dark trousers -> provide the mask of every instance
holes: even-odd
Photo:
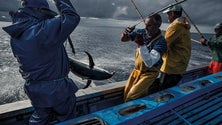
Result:
[[[160,75],[160,83],[159,87],[160,85],[160,90],[163,90],[177,85],[177,82],[178,84],[181,79],[182,79],[182,75],[180,74],[168,74],[161,72]]]
[[[159,91],[160,91],[160,80],[158,77],[149,88],[148,91],[148,95],[155,93]]]

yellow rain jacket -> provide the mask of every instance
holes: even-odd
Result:
[[[190,30],[189,32],[190,26],[188,22],[185,17],[181,17],[176,19],[175,19],[169,26],[166,30],[165,34],[165,38],[167,43],[167,52],[162,56],[163,62],[162,66],[160,70],[165,73],[170,74],[182,74],[185,72],[188,65],[191,54],[191,45]]]

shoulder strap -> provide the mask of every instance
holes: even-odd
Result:
[[[162,36],[160,33],[158,36],[157,36],[149,42],[146,46],[149,47],[151,44]]]

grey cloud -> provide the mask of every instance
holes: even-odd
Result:
[[[130,1],[131,0],[71,0],[71,1],[80,15],[80,16],[85,17],[109,18],[124,19],[132,19],[136,20],[140,18],[139,17],[135,10],[135,9]],[[182,4],[182,5],[184,9],[189,15],[195,23],[200,24],[209,25],[213,25],[218,22],[222,22],[222,17],[220,16],[222,11],[222,1],[220,0],[190,0],[183,3]],[[163,7],[167,6],[169,4],[175,2],[172,0],[154,0],[156,1],[150,0],[134,0],[136,3],[138,8],[144,17],[145,16],[146,16],[152,12],[155,12]],[[0,18],[4,17],[8,14],[6,12],[10,10],[15,10],[20,7],[20,5],[19,0],[10,0],[10,2],[9,2],[5,0],[0,0]],[[166,22],[166,15],[161,13],[161,17],[162,16],[164,21]],[[55,11],[55,6],[50,1],[50,5]]]
[[[82,1],[77,1],[73,2],[73,3],[77,9],[81,16],[94,16],[102,18],[106,18],[127,19],[139,19],[139,17],[135,10],[135,9],[130,1],[131,0],[80,0]],[[194,22],[198,24],[209,25],[213,25],[218,22],[222,22],[222,16],[221,18],[220,14],[222,11],[222,1],[220,0],[188,0],[190,1],[185,1],[182,5],[184,9],[189,15],[193,21]],[[147,16],[147,15],[160,9],[176,1],[171,0],[158,0],[154,1],[150,0],[134,0],[143,16]],[[166,15],[161,13],[161,17],[162,16],[164,21],[166,22]]]

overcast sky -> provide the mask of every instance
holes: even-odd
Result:
[[[135,10],[134,6],[132,5],[131,0],[71,0],[77,11],[82,17],[90,17],[105,18],[126,19],[139,19],[139,17]],[[222,0],[187,0],[181,4],[185,10],[191,18],[196,24],[205,25],[213,25],[218,22],[222,22]],[[134,0],[139,10],[142,14],[144,17],[153,12],[155,12],[168,5],[175,2],[174,0]],[[9,10],[15,10],[20,7],[20,5],[19,0],[0,0],[0,19],[8,19],[7,14]],[[160,13],[164,21],[167,22],[165,14]],[[50,6],[54,8],[55,9],[53,4],[50,1]]]

